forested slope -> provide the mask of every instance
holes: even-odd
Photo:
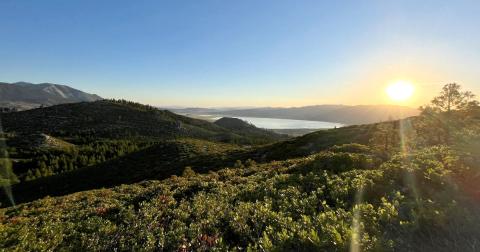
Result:
[[[110,139],[120,139],[129,138],[155,140],[173,139],[177,137],[190,137],[216,141],[247,144],[267,143],[281,139],[281,135],[269,134],[252,136],[245,134],[241,136],[212,123],[178,115],[166,110],[160,110],[153,107],[123,100],[102,100],[102,101],[65,104],[19,112],[0,114],[0,118],[5,132],[22,133],[43,133],[57,137],[95,139],[105,138]]]

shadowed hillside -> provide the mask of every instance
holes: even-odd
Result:
[[[2,114],[0,116],[3,125],[4,131],[20,133],[43,133],[57,137],[108,138],[129,138],[172,139],[176,137],[191,137],[217,141],[249,144],[266,143],[281,139],[280,135],[265,132],[264,137],[260,134],[251,135],[247,132],[240,132],[242,136],[214,124],[204,121],[181,116],[165,110],[159,110],[152,107],[131,102],[123,101],[102,100],[97,102],[65,104],[19,112]]]
[[[14,185],[12,189],[16,202],[19,203],[34,200],[48,195],[53,196],[64,195],[75,192],[91,189],[114,186],[122,184],[137,182],[148,179],[164,179],[174,175],[180,175],[188,165],[198,172],[205,172],[218,169],[227,165],[233,165],[237,159],[242,159],[244,151],[237,146],[192,139],[165,141],[153,144],[147,147],[123,156],[109,160],[105,162],[57,175],[24,182]]]
[[[282,135],[270,130],[258,128],[255,126],[247,122],[237,118],[224,117],[214,122],[214,124],[230,130],[235,133],[244,136],[256,136],[256,138],[266,138],[267,142],[270,138],[271,140],[286,139],[289,137],[286,135]]]

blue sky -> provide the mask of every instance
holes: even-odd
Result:
[[[106,97],[123,98],[156,105],[205,106],[294,106],[331,103],[356,104],[391,103],[384,95],[385,84],[397,79],[411,80],[416,85],[416,95],[407,105],[416,106],[426,102],[442,84],[455,81],[480,95],[480,1],[472,1],[236,1],[82,1],[46,0],[40,1],[0,0],[0,81],[11,82],[20,81],[61,83]]]

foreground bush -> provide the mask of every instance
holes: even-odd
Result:
[[[307,251],[343,251],[357,248],[363,250],[474,251],[480,249],[480,218],[474,192],[479,189],[472,172],[479,169],[475,156],[455,152],[445,147],[432,147],[412,153],[401,153],[381,165],[376,157],[369,154],[324,152],[305,158],[262,164],[251,162],[238,168],[228,168],[202,175],[189,173],[181,177],[173,177],[164,181],[152,181],[106,189],[81,192],[62,197],[44,199],[0,210],[0,247],[7,250],[31,251],[36,250],[98,250],[102,251],[125,250],[133,251],[212,250]]]

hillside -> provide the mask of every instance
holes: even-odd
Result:
[[[22,182],[13,186],[12,190],[18,202],[26,202],[49,195],[63,195],[84,190],[137,182],[147,179],[165,179],[172,175],[179,175],[187,165],[198,172],[204,172],[216,170],[227,165],[233,165],[236,161],[245,162],[252,160],[259,163],[303,157],[329,149],[336,145],[354,143],[368,144],[369,140],[377,129],[378,125],[361,125],[315,132],[298,138],[262,146],[246,148],[241,148],[237,146],[192,139],[181,139],[169,141],[153,142],[147,142],[140,145],[136,143],[129,143],[134,149],[118,148],[124,145],[105,142],[95,144],[99,150],[94,152],[89,151],[84,153],[78,145],[75,157],[70,151],[56,153],[35,151],[35,155],[29,155],[34,159],[40,159],[44,154],[50,159],[67,160],[73,164],[60,162],[58,169],[54,164],[46,163],[46,167],[52,167],[52,176],[47,172],[40,172],[41,176],[32,181],[24,180],[29,176],[27,167],[40,167],[37,163],[14,164],[14,170]],[[98,163],[84,164],[81,157],[89,161],[92,157],[96,160],[103,160],[102,148],[117,149],[124,154],[116,154],[111,159]],[[233,120],[236,126],[238,122],[245,127],[252,127],[242,121]],[[39,173],[32,170],[31,174]],[[223,125],[227,127],[232,127],[233,125]],[[222,124],[226,123],[226,120],[222,120]],[[71,166],[79,168],[70,169]],[[17,157],[14,153],[10,156]],[[233,123],[229,119],[228,124]]]
[[[381,125],[399,124],[399,121],[374,124],[349,126],[335,129],[323,130],[318,131],[288,140],[262,147],[256,148],[256,154],[263,157],[266,160],[283,160],[287,158],[293,158],[306,156],[321,151],[323,151],[333,146],[338,145],[354,143],[368,145],[375,133]]]
[[[233,130],[248,130],[252,129],[255,130],[256,128],[254,125],[250,124],[247,122],[240,119],[236,118],[223,117],[214,122],[215,124],[220,126],[226,128]]]
[[[259,134],[251,135],[247,133],[241,135],[233,133],[227,129],[211,123],[178,115],[171,112],[131,102],[123,101],[103,100],[101,101],[64,104],[12,113],[0,114],[0,118],[5,132],[27,133],[43,133],[56,137],[79,138],[107,138],[111,139],[126,138],[172,139],[176,137],[190,137],[225,142],[231,142],[249,144],[266,143],[281,139],[280,135],[265,132],[266,139]]]
[[[14,146],[20,148],[28,148],[49,149],[61,149],[59,150],[65,149],[74,148],[74,145],[63,140],[41,133],[37,134],[19,134],[14,137],[10,138],[8,142],[9,146]]]
[[[260,144],[272,143],[287,138],[285,136],[251,126],[247,128],[233,130],[208,122],[177,115],[168,111],[163,111],[152,107],[125,101],[103,100],[102,101],[64,104],[18,112],[6,113],[0,115],[4,133],[1,140],[8,146],[1,148],[1,155],[6,150],[7,156],[13,160],[11,165],[18,184],[13,186],[18,200],[30,200],[47,195],[61,195],[77,191],[136,182],[146,179],[164,178],[182,171],[186,166],[197,166],[203,162],[193,158],[198,155],[199,151],[208,153],[212,146],[222,146],[223,151],[242,148],[236,145],[222,145],[222,142],[250,146]],[[225,163],[227,158],[231,164],[236,160],[232,154],[224,154],[220,157],[214,156],[206,158],[208,165],[200,169],[214,169]],[[189,148],[194,142],[197,147]],[[216,160],[221,163],[212,164]]]
[[[117,157],[101,162],[60,173],[56,175],[43,177],[13,185],[12,190],[17,203],[30,201],[47,196],[64,195],[85,190],[129,184],[149,179],[164,179],[174,175],[181,175],[186,166],[190,167],[198,172],[205,172],[218,169],[226,165],[233,165],[237,159],[241,159],[244,152],[239,146],[192,139],[176,140],[146,143],[134,150]],[[16,171],[21,180],[27,175],[20,173],[21,168],[17,167]],[[0,202],[4,204],[9,204],[4,197]]]
[[[0,247],[7,249],[32,250],[110,250],[120,249],[153,251],[158,250],[202,251],[211,249],[240,251],[247,250],[284,251],[344,251],[355,247],[363,250],[416,251],[477,251],[480,234],[478,201],[472,201],[471,191],[478,190],[478,179],[470,175],[472,170],[480,170],[478,157],[462,154],[445,147],[433,147],[402,155],[397,155],[383,162],[366,147],[355,153],[344,152],[351,147],[345,146],[330,151],[317,153],[305,158],[260,164],[252,162],[233,168],[228,168],[202,175],[186,169],[181,177],[176,176],[163,181],[151,181],[111,188],[81,192],[62,197],[47,198],[15,207],[0,209]],[[414,182],[404,178],[415,178]]]
[[[185,114],[208,114],[230,116],[239,116],[249,117],[272,118],[305,120],[335,122],[350,125],[367,124],[380,122],[390,120],[400,119],[418,115],[420,111],[409,107],[393,105],[359,105],[355,106],[339,105],[318,105],[314,106],[297,107],[285,108],[261,108],[243,109],[229,110],[219,109],[215,110],[211,109],[176,109],[172,111]]]
[[[9,108],[19,110],[23,110],[35,108],[42,106],[48,106],[65,103],[86,102],[101,100],[102,98],[94,94],[89,94],[65,85],[63,85],[48,83],[34,84],[25,82],[7,83],[0,82],[0,108]]]
[[[219,126],[228,129],[237,134],[247,136],[256,136],[259,138],[264,137],[268,139],[288,139],[287,135],[278,134],[273,131],[265,129],[258,128],[255,126],[247,122],[237,118],[222,117],[213,123]]]

